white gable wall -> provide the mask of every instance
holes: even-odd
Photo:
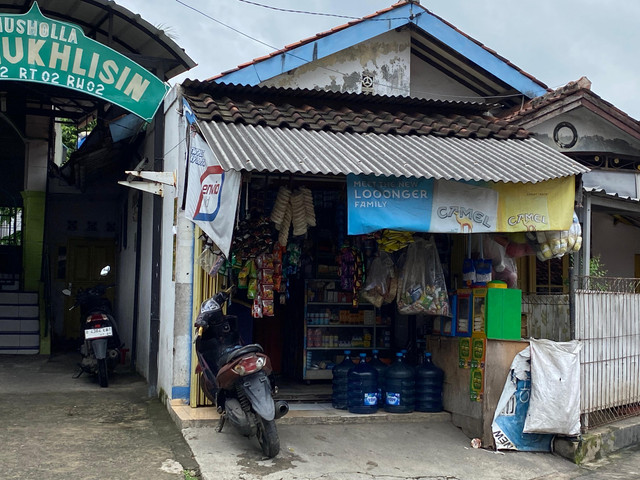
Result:
[[[374,80],[373,93],[381,95],[406,96],[410,90],[410,36],[407,30],[399,32],[391,31],[341,51],[265,81],[260,85],[287,88],[296,88],[319,89],[343,92],[362,93],[362,75],[371,75]]]
[[[449,76],[415,56],[412,56],[411,67],[411,97],[441,100],[463,102],[480,102],[484,103],[484,99],[475,92],[455,81]]]
[[[363,93],[362,78],[367,75],[373,77],[373,90],[366,93],[391,96],[406,96],[457,101],[482,101],[481,97],[466,87],[454,81],[444,73],[411,54],[411,35],[407,29],[388,32],[306,65],[264,81],[259,85],[297,89],[303,88],[355,93]]]
[[[522,126],[535,134],[536,139],[563,153],[578,152],[610,152],[621,155],[637,156],[640,146],[639,140],[606,121],[599,115],[585,108],[581,107],[560,114],[546,121],[533,125],[525,123]],[[570,122],[575,128],[578,136],[576,144],[570,148],[560,148],[553,139],[553,131],[560,122]]]

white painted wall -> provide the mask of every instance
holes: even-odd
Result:
[[[180,103],[177,93],[177,87],[174,87],[165,100],[164,171],[176,171],[179,187],[164,186],[163,210],[161,281],[161,306],[160,339],[158,363],[158,389],[166,393],[170,399],[182,396],[188,392],[190,377],[191,337],[192,324],[191,315],[191,283],[193,256],[193,224],[185,219],[181,210],[186,152],[186,122],[179,111]]]
[[[524,124],[523,127],[535,133],[536,139],[561,152],[615,152],[615,154],[637,156],[640,146],[640,141],[610,123],[603,120],[601,116],[585,108],[577,108],[535,125]],[[559,147],[553,140],[553,130],[560,122],[569,122],[576,128],[578,139],[574,146],[567,149]]]
[[[430,99],[464,102],[474,102],[483,103],[486,101],[475,92],[461,84],[456,82],[439,70],[413,55],[411,61],[411,97]]]
[[[615,224],[612,216],[602,213],[594,212],[592,216],[592,231],[598,234],[592,236],[591,256],[600,255],[600,259],[607,271],[607,276],[613,277],[634,278],[634,256],[640,253],[640,244],[638,240],[639,229],[619,222]]]
[[[402,96],[459,101],[470,101],[485,102],[478,94],[458,83],[437,69],[411,54],[411,43],[410,32],[406,29],[399,31],[390,31],[324,58],[320,59],[289,72],[264,81],[260,85],[287,88],[323,89],[342,92],[363,93],[362,81],[363,75],[370,75],[375,79],[372,93],[381,95]]]
[[[336,91],[362,93],[362,78],[364,74],[373,76],[374,82],[373,93],[381,95],[406,96],[410,91],[410,37],[407,30],[399,32],[391,31],[349,48],[300,67],[292,71],[262,82],[261,85],[288,88],[322,89]]]

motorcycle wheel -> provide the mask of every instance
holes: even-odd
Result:
[[[100,386],[104,388],[108,387],[108,375],[107,362],[106,358],[97,360],[98,372],[98,379]]]
[[[257,437],[263,453],[266,457],[271,458],[275,457],[280,452],[280,443],[278,433],[276,427],[275,420],[268,421],[260,418],[257,427]]]

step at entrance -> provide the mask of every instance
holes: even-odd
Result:
[[[0,354],[39,354],[40,331],[38,294],[34,292],[0,292]]]

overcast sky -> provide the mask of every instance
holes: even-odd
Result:
[[[591,81],[594,92],[636,119],[640,119],[640,0],[422,0],[420,4],[550,87],[556,88],[586,75]],[[285,12],[261,7],[242,0],[115,0],[121,5],[163,30],[199,65],[175,80],[190,78],[203,80],[270,52],[347,22],[348,18]],[[392,5],[395,0],[251,0],[251,2],[278,8],[357,17],[361,17]],[[234,29],[228,28],[207,17],[203,13]]]

